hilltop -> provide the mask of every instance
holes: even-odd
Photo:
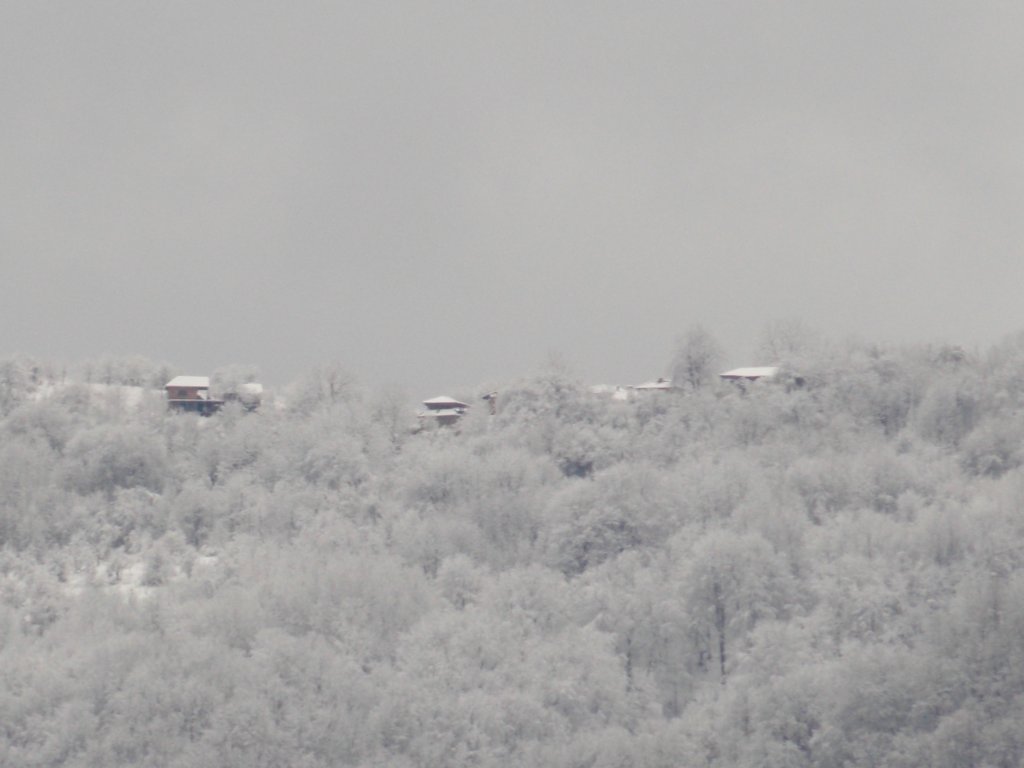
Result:
[[[19,358],[0,363],[0,763],[13,766],[640,766],[1019,766],[1024,752],[1024,403],[1024,335],[974,354],[952,347],[823,343],[792,352],[770,380],[737,384],[706,375],[712,358],[676,356],[676,386],[618,398],[558,370],[503,384],[492,409],[477,400],[452,427],[416,424],[404,396],[378,392],[328,365],[291,384],[274,405],[250,411],[233,402],[207,417],[169,411],[161,387],[177,372],[145,360],[64,369]]]

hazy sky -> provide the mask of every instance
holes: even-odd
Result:
[[[675,335],[698,321],[720,339],[733,363],[757,363],[750,350],[766,320],[796,316],[831,336],[986,344],[1024,326],[1024,4],[1013,2],[672,2],[668,3],[16,2],[0,7],[0,356],[19,352],[50,360],[136,353],[174,363],[185,373],[205,373],[226,363],[255,363],[269,382],[284,383],[314,365],[337,360],[370,384],[397,384],[422,397],[530,374],[554,351],[591,382],[634,383],[665,373]]]

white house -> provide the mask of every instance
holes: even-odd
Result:
[[[776,366],[762,366],[760,367],[745,367],[733,369],[719,374],[720,378],[727,381],[756,381],[762,379],[769,379],[775,377],[778,373],[780,369]]]

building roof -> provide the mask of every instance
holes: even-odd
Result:
[[[722,379],[746,379],[753,380],[761,378],[768,378],[776,376],[780,368],[774,366],[762,366],[758,367],[748,367],[738,368],[719,374]]]
[[[423,401],[423,405],[431,409],[448,408],[470,408],[469,404],[456,400],[448,396],[440,396]]]
[[[659,390],[668,390],[672,389],[672,382],[663,378],[659,378],[657,381],[649,382],[633,386],[632,389],[644,391]]]
[[[209,389],[210,383],[209,376],[190,376],[184,375],[175,377],[165,385],[165,388],[172,387],[177,387],[190,388],[192,387]]]

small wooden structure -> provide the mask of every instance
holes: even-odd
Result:
[[[492,391],[482,396],[481,399],[487,402],[489,406],[489,414],[492,416],[496,415],[497,409],[497,405],[498,391]]]
[[[471,405],[447,396],[440,396],[423,401],[426,410],[418,415],[421,420],[434,419],[438,425],[451,425],[457,422]]]
[[[630,389],[641,392],[664,392],[672,390],[673,386],[671,380],[659,377],[656,381],[643,383],[644,384],[634,385]]]
[[[172,410],[209,415],[220,409],[225,401],[212,398],[209,392],[209,377],[203,376],[186,376],[176,377],[165,385],[168,405]]]
[[[780,369],[776,366],[762,366],[758,367],[748,367],[738,368],[718,374],[722,380],[728,381],[751,382],[763,379],[769,379],[774,378],[778,373]]]

